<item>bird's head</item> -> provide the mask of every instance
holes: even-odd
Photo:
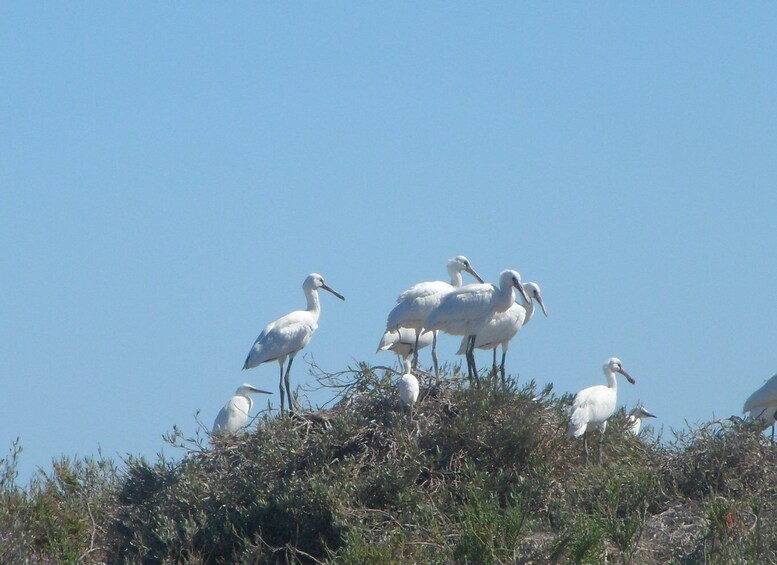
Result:
[[[315,290],[322,289],[327,291],[331,293],[340,299],[345,300],[344,296],[334,290],[325,283],[323,278],[320,274],[316,273],[311,273],[305,280],[303,283],[303,289],[308,290],[306,289]]]
[[[546,317],[548,316],[547,310],[542,298],[540,288],[538,284],[533,282],[528,282],[523,284],[523,286],[530,298],[534,299],[540,306],[543,312]]]
[[[630,415],[636,418],[655,418],[656,416],[648,411],[645,407],[640,404],[636,406],[631,410]]]
[[[268,394],[272,394],[271,392],[255,388],[254,386],[248,383],[245,383],[238,388],[235,393],[236,396],[243,396],[254,393]]]
[[[521,277],[519,272],[512,270],[504,270],[500,275],[500,287],[505,288],[511,286],[518,290],[520,292],[526,303],[529,303],[531,300],[525,289],[521,282]]]
[[[447,265],[449,270],[455,272],[467,272],[473,276],[477,280],[481,283],[485,282],[474,269],[468,259],[464,255],[459,255],[449,260]]]
[[[624,370],[621,362],[618,358],[612,357],[605,363],[604,368],[607,372],[607,370],[614,372],[619,373],[625,377],[630,384],[635,384],[635,380]]]

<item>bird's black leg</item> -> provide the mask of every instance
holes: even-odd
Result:
[[[282,416],[284,413],[285,391],[284,386],[284,373],[283,362],[279,363],[280,367],[280,382],[279,386],[280,392],[280,412]]]
[[[480,383],[479,382],[474,356],[474,348],[476,339],[476,335],[471,335],[469,338],[470,341],[468,347],[468,363],[471,369],[471,378],[476,384],[479,388]]]
[[[465,351],[465,357],[467,365],[468,374],[468,378],[471,385],[473,382],[472,369],[470,357],[470,340],[471,336],[467,336]]]
[[[585,459],[585,464],[588,464],[589,458],[589,451],[587,441],[587,435],[583,434],[583,439]]]
[[[289,411],[291,412],[295,410],[295,405],[294,407],[293,401],[290,384],[290,369],[294,358],[293,354],[289,359],[286,371],[284,380],[285,380],[286,391],[288,399]]]
[[[420,331],[417,327],[415,330],[415,345],[413,349],[413,359],[412,366],[413,370],[417,370],[418,360],[418,347],[420,336]],[[397,331],[400,332],[400,328],[397,328]]]
[[[497,373],[497,368],[496,355],[497,357],[496,346],[493,350],[493,354],[492,371],[493,376],[496,377]]]
[[[602,432],[600,436],[598,450],[598,460],[600,466],[602,463],[602,448],[604,440],[604,432]]]
[[[506,385],[505,374],[505,364],[506,352],[504,349],[504,345],[503,347],[501,361],[500,370],[501,374],[501,378],[503,387],[507,386]],[[496,347],[495,350],[496,352]]]
[[[438,379],[439,377],[439,371],[438,360],[436,352],[437,334],[437,330],[433,331],[432,354],[433,362],[434,366],[435,378]]]

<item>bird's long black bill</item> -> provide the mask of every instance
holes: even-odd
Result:
[[[538,294],[536,298],[546,318],[548,315],[548,313],[545,305],[542,299]]]
[[[517,283],[519,284],[515,285],[518,290],[519,290],[525,301],[528,304],[531,300],[529,296],[521,283]]]
[[[331,288],[325,284],[323,284],[321,288],[325,290],[326,290],[334,295],[338,298],[344,301],[345,297]]]
[[[469,272],[480,284],[484,283],[484,281],[478,273],[471,267],[466,271]]]
[[[625,370],[621,369],[617,371],[624,376],[628,381],[631,384],[635,384],[635,381]]]

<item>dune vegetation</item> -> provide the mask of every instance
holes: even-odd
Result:
[[[446,367],[440,382],[425,377],[412,419],[400,409],[394,373],[364,364],[330,375],[311,366],[317,380],[339,393],[330,407],[281,417],[262,411],[244,435],[210,439],[204,431],[188,439],[175,429],[166,439],[181,451],[175,459],[131,457],[119,462],[107,458],[59,459],[24,485],[17,485],[16,465],[21,447],[15,444],[0,464],[0,563],[478,563],[777,563],[777,448],[757,429],[738,419],[714,422],[659,438],[648,427],[638,437],[626,431],[627,421],[622,409],[610,421],[598,461],[598,432],[591,434],[592,458],[586,464],[581,440],[566,438],[570,397],[519,379],[484,379],[481,387],[470,387],[456,368]]]

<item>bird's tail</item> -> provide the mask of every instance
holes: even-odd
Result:
[[[585,433],[587,426],[583,411],[579,410],[574,410],[571,416],[567,432],[567,437],[580,437]]]
[[[395,333],[391,331],[386,331],[383,335],[378,347],[376,353],[382,351],[388,350],[393,344],[396,340]]]

